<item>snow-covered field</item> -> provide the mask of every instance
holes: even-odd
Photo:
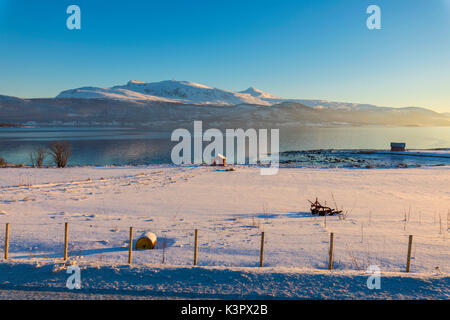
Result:
[[[103,282],[105,288],[138,287],[136,280],[148,273],[162,273],[164,279],[174,277],[173,288],[165,290],[164,283],[152,283],[152,290],[189,298],[192,272],[209,273],[210,282],[201,281],[206,296],[228,297],[325,298],[375,297],[373,292],[365,289],[364,270],[370,265],[377,265],[395,288],[405,288],[404,296],[399,290],[384,288],[376,297],[413,298],[449,298],[450,251],[449,247],[450,167],[394,169],[319,169],[281,168],[277,176],[261,176],[257,167],[241,166],[234,172],[226,172],[221,168],[189,166],[182,167],[160,166],[139,167],[86,167],[59,169],[5,168],[0,170],[0,224],[10,223],[10,261],[1,263],[0,289],[14,290],[29,286],[30,290],[52,287],[51,270],[62,263],[64,223],[69,222],[69,259],[90,270],[88,288],[96,289],[95,281]],[[158,235],[157,250],[133,251],[133,269],[127,268],[129,226],[134,226],[135,239],[148,230]],[[317,198],[328,205],[344,210],[345,217],[311,217],[308,200]],[[330,231],[335,234],[335,272],[326,271]],[[403,275],[406,261],[409,234],[413,235],[411,275]],[[264,269],[258,270],[260,238],[264,230],[266,237]],[[202,268],[192,268],[195,229],[199,229],[199,246],[198,263]],[[116,269],[119,280],[93,272],[99,268],[112,275]],[[292,288],[301,286],[303,280],[322,284],[317,287],[305,285],[304,291]],[[240,293],[232,293],[233,283],[247,282]],[[214,288],[215,272],[221,285]],[[335,296],[329,286],[336,280]],[[0,231],[0,243],[4,242],[4,232]],[[184,270],[187,276],[183,278],[179,273]],[[28,268],[37,272],[24,272]],[[227,276],[231,282],[227,288]],[[57,277],[68,277],[63,273]],[[110,287],[104,281],[111,281]]]

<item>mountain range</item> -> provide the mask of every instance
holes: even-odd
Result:
[[[262,127],[302,125],[355,125],[450,126],[450,116],[419,107],[392,108],[365,104],[299,99],[285,99],[251,87],[239,92],[224,90],[192,82],[170,80],[151,83],[146,83],[133,80],[124,85],[114,86],[110,88],[84,87],[63,91],[54,98],[24,99],[0,95],[0,123],[18,123],[22,124],[83,126],[98,125],[143,125],[155,128],[166,128],[171,125],[177,126],[184,125],[194,120],[205,120],[210,126],[225,127],[233,125],[244,127]]]
[[[110,88],[84,87],[61,92],[56,98],[102,99],[109,99],[131,101],[153,101],[203,105],[221,105],[226,106],[242,104],[251,104],[269,106],[282,99],[252,88],[246,90],[241,92],[236,92],[219,89],[192,82],[171,80],[151,83],[146,83],[132,80],[125,85],[115,86]]]

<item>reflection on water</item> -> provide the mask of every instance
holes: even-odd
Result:
[[[51,141],[60,140],[69,140],[72,146],[73,154],[69,162],[72,165],[115,165],[138,164],[170,163],[170,151],[176,143],[170,141],[171,132],[152,132],[141,129],[111,128],[0,128],[0,157],[5,158],[8,162],[30,164],[29,154],[39,146],[47,146]],[[409,149],[450,148],[450,127],[402,127],[398,128],[384,127],[334,127],[330,128],[310,127],[280,129],[280,151],[312,150],[321,149],[387,149],[392,141],[406,142]]]

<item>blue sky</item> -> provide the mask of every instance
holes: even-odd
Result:
[[[344,0],[301,1],[229,0],[99,1],[72,0],[44,1],[0,0],[0,94],[24,97],[53,97],[63,90],[87,85],[105,87],[124,83],[132,79],[150,82],[171,79],[193,81],[228,90],[243,90],[250,86],[287,98],[305,98],[377,104],[385,106],[423,106],[439,111],[450,112],[450,0]],[[81,6],[82,30],[71,30],[66,29],[66,8],[73,3]],[[370,30],[366,29],[366,8],[372,4],[380,5],[382,30]]]

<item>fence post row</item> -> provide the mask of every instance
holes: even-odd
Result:
[[[334,241],[334,233],[331,233],[330,236],[330,241],[329,254],[329,258],[328,269],[331,270],[333,269],[333,261]]]
[[[129,239],[129,243],[128,260],[128,264],[132,265],[132,253],[133,237],[133,227],[130,227]]]
[[[65,234],[64,251],[64,261],[67,261],[68,257],[68,224],[66,221],[65,226]]]
[[[261,236],[261,240],[260,257],[260,267],[263,267],[264,253],[265,234],[265,232],[262,232]]]
[[[9,245],[9,230],[10,224],[8,223],[6,224],[5,235],[5,240],[4,255],[4,259],[6,260],[8,259]]]
[[[334,233],[330,233],[329,249],[328,268],[329,270],[333,270],[334,258]],[[4,259],[8,261],[9,255],[9,239],[10,223],[6,223],[5,233],[4,254]],[[412,243],[413,245],[413,235],[409,235],[408,248],[406,266],[406,272],[409,273],[411,269]],[[264,254],[265,236],[265,232],[261,232],[260,257],[260,261],[259,266],[263,268],[264,262]],[[69,235],[68,224],[66,221],[65,226],[64,253],[64,261],[67,261],[68,257],[68,239]],[[132,257],[133,235],[133,227],[130,227],[129,241],[128,264],[132,265]],[[194,256],[194,260],[193,262],[194,266],[197,266],[198,258],[198,229],[195,229]]]
[[[198,250],[198,229],[195,229],[195,235],[194,252],[194,266],[198,265],[197,264]]]
[[[408,273],[410,272],[411,262],[412,246],[413,236],[411,235],[409,235],[408,250],[407,256],[406,271]]]

